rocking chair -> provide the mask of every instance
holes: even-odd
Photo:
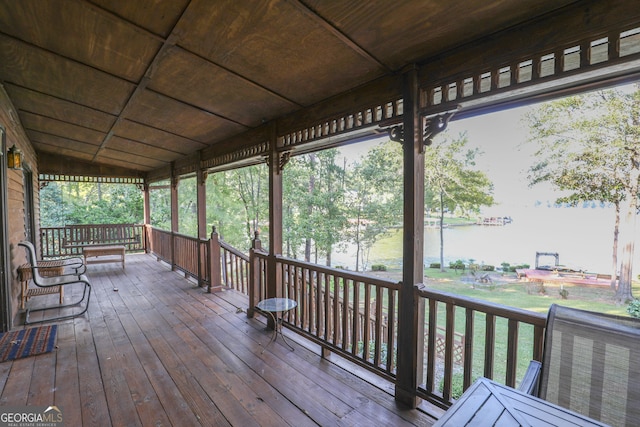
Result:
[[[76,301],[66,304],[62,302],[58,305],[34,309],[27,308],[25,320],[25,324],[39,323],[66,319],[76,317],[84,314],[88,309],[89,302],[91,291],[91,285],[85,273],[86,267],[80,258],[75,258],[60,260],[62,269],[62,274],[57,276],[43,277],[39,270],[44,267],[39,267],[42,263],[37,260],[34,245],[30,242],[26,241],[22,241],[17,244],[25,248],[31,274],[31,278],[36,286],[43,289],[61,288],[65,286],[82,285],[82,296]],[[80,307],[80,310],[72,310],[70,314],[67,310],[62,310],[60,316],[48,317],[32,321],[30,319],[30,314],[34,312],[42,312],[52,310],[61,310],[69,307]]]

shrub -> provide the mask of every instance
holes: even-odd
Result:
[[[464,261],[460,260],[456,260],[455,262],[450,262],[449,267],[450,268],[456,270],[465,270],[465,265]]]
[[[441,264],[439,263],[431,263],[429,266],[429,268],[434,269],[439,269],[441,268]]]
[[[630,302],[627,308],[627,311],[631,317],[640,318],[640,300],[638,299],[634,299],[634,300]]]
[[[371,266],[372,271],[387,271],[387,269],[386,265],[380,264],[375,264]]]
[[[458,372],[453,374],[452,379],[451,392],[451,396],[454,400],[460,398],[464,391],[463,386],[464,377],[462,372]],[[438,390],[442,393],[444,386],[444,379],[441,379],[439,383]],[[471,385],[480,377],[477,376],[472,376]]]
[[[491,265],[482,265],[481,268],[482,271],[495,271],[495,266]]]

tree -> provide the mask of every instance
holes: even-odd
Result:
[[[349,173],[346,192],[347,213],[351,225],[348,233],[349,239],[356,245],[356,270],[365,269],[369,250],[378,239],[394,226],[398,225],[402,219],[403,172],[402,148],[400,144],[387,140],[370,150],[361,162],[355,164],[354,170]]]
[[[616,213],[614,226],[612,252],[612,287],[616,288],[615,299],[617,303],[625,303],[633,299],[631,288],[633,263],[635,225],[637,213],[640,172],[640,91],[625,93],[618,90],[608,90],[589,93],[543,104],[527,116],[531,132],[531,140],[539,144],[535,154],[536,162],[530,169],[530,181],[532,185],[541,182],[548,182],[558,189],[567,191],[568,195],[559,198],[557,202],[566,202],[575,205],[579,202],[592,200],[614,204]],[[620,269],[620,278],[616,287],[615,279],[617,274],[618,252],[620,245],[622,249]]]
[[[265,240],[268,236],[268,187],[267,168],[263,165],[255,165],[242,168],[219,172],[209,175],[206,184],[207,192],[207,222],[210,226],[214,226],[226,242],[238,248],[248,249],[255,231],[260,231],[262,240],[266,244]]]
[[[304,246],[304,260],[311,261],[313,251],[315,255],[314,263],[320,256],[324,256],[326,265],[330,265],[334,248],[338,245],[345,233],[346,223],[343,190],[345,171],[343,166],[339,165],[337,159],[338,149],[330,149],[293,157],[285,169],[284,192],[283,206],[284,210],[283,224],[287,253],[297,254],[299,246]]]
[[[170,180],[165,180],[163,181],[157,182],[150,186],[150,221],[152,226],[166,230],[171,230],[171,201]]]
[[[142,193],[135,185],[129,184],[73,182],[51,182],[40,191],[41,208],[41,223],[43,227],[68,225],[73,224],[101,224],[114,223],[118,224],[135,223],[141,223],[143,219],[143,206]]]
[[[492,194],[493,186],[486,174],[478,170],[474,169],[476,156],[480,153],[479,149],[465,149],[468,142],[466,133],[461,134],[456,140],[450,140],[445,133],[434,140],[433,144],[425,149],[425,206],[436,206],[439,213],[440,235],[440,269],[444,272],[444,211],[454,212],[457,210],[466,215],[473,211],[478,211],[481,206],[490,206],[495,203]]]

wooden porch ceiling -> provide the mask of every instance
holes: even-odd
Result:
[[[398,407],[389,391],[394,388],[388,383],[375,385],[353,375],[357,368],[346,370],[320,356],[319,351],[294,343],[294,351],[288,350],[280,338],[261,353],[271,336],[261,316],[248,320],[246,313],[249,298],[232,290],[208,294],[148,254],[128,255],[126,270],[114,264],[91,265],[87,272],[93,287],[89,311],[81,317],[59,323],[57,345],[53,352],[0,364],[0,404],[4,406],[41,406],[56,405],[62,409],[66,426],[135,426],[150,425],[181,426],[352,426],[359,425],[430,426],[435,419],[423,411]],[[27,304],[44,304],[44,300],[57,295],[32,298]],[[286,332],[290,342],[296,339],[294,333]],[[436,417],[442,415],[442,410],[433,410]]]
[[[40,155],[56,154],[75,162],[86,162],[96,168],[125,167],[141,173],[157,169],[269,122],[394,73],[407,66],[558,10],[576,0],[423,0],[348,2],[325,2],[314,0],[275,0],[253,1],[219,0],[143,0],[114,2],[109,0],[1,0],[0,7],[0,79],[10,97],[29,139]],[[47,173],[64,173],[65,162],[38,165]]]

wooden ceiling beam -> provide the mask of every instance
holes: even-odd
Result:
[[[372,63],[388,72],[392,72],[393,71],[370,53],[355,42],[329,22],[315,12],[299,0],[289,0],[289,3],[297,8],[297,10],[317,23],[326,30],[359,55]]]

